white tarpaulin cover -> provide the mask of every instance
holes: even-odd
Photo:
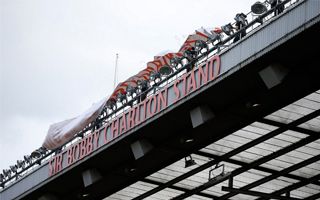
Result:
[[[79,133],[82,130],[88,125],[92,122],[96,120],[105,105],[108,98],[105,98],[94,104],[91,107],[80,115],[74,118],[65,120],[51,125],[50,126],[45,139],[42,146],[50,150],[56,149],[73,138],[75,134]]]

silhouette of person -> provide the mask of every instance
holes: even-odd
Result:
[[[279,6],[274,10],[274,14],[275,16],[283,12],[284,10],[284,4],[283,4]],[[269,2],[271,6],[271,9],[273,9],[279,4],[283,2],[280,0],[270,0]]]
[[[244,26],[245,27],[248,23],[246,19],[246,15],[245,15],[242,13],[238,13],[235,18],[236,22],[234,29],[235,29],[237,33],[238,32],[235,37],[233,41],[233,43],[237,42],[239,40],[245,36],[246,36],[246,31],[245,29],[241,30]],[[237,31],[242,30],[239,32]]]

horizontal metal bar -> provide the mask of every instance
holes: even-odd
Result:
[[[136,200],[141,200],[168,187],[185,179],[197,173],[206,169],[215,164],[216,164],[222,160],[225,159],[229,158],[258,144],[267,140],[277,135],[278,135],[292,127],[299,125],[299,123],[303,123],[310,120],[310,119],[314,118],[314,115],[317,116],[320,114],[320,109],[318,110],[313,112],[305,116],[300,118],[298,122],[294,121],[267,134],[258,138],[231,151],[221,156],[221,160],[213,160],[206,163],[192,170],[173,179],[160,186],[157,187],[133,199]],[[251,168],[255,166],[258,166],[259,164],[257,165],[250,165]]]
[[[157,181],[153,180],[145,178],[146,179],[140,180],[143,182],[156,185],[161,185],[164,183]],[[189,192],[191,190],[189,189],[177,186],[172,185],[174,186],[169,186],[168,188],[181,191],[185,192]],[[196,195],[204,197],[214,199],[219,197],[213,195],[201,192],[197,193],[196,194]]]
[[[315,156],[291,166],[282,170],[278,172],[265,177],[249,184],[245,186],[240,188],[242,190],[247,190],[258,186],[262,184],[267,182],[284,175],[299,169],[313,163],[318,161],[319,159],[320,161],[320,154],[316,156]],[[224,195],[219,199],[228,199],[233,196],[237,194],[234,193],[229,193]]]
[[[193,189],[188,192],[185,193],[177,196],[177,197],[172,198],[172,200],[181,200],[198,193],[204,190],[204,188],[208,188],[219,183],[229,179],[229,178],[231,175],[231,173],[227,173],[218,176],[210,180],[204,184],[197,187]]]
[[[268,119],[262,118],[264,119],[260,119],[256,121],[258,122],[270,125],[272,126],[281,127],[285,126],[287,124],[279,122]],[[307,129],[300,127],[291,127],[290,130],[298,132],[309,135],[319,134],[317,132]],[[317,116],[315,116],[316,117],[318,116],[315,114],[317,113],[313,113]],[[310,116],[311,118],[312,120],[312,116]]]
[[[260,192],[249,190],[245,190],[233,188],[229,188],[229,187],[222,186],[222,191],[232,192],[233,193],[240,194],[244,194],[254,196],[269,198],[283,200],[299,200],[301,199],[291,197],[281,196],[274,195],[267,193]]]
[[[292,151],[293,150],[303,146],[318,139],[320,136],[320,135],[318,136],[313,135],[299,141],[296,143],[290,145],[280,150],[270,154],[267,156],[261,158],[251,163],[247,166],[239,168],[233,171],[232,172],[232,176],[236,176],[242,173],[251,169],[256,166],[258,166],[275,158],[285,154]],[[195,189],[198,192],[202,191],[197,189],[200,188],[203,190],[210,188],[204,184],[200,186],[199,186],[196,188],[195,188],[188,193],[185,193],[180,195],[176,198],[174,199],[182,199],[184,198],[179,198],[180,196],[185,198],[190,196],[193,195]],[[214,184],[218,184],[225,180],[221,180],[223,181],[218,181]],[[210,187],[212,186],[214,185],[210,185]]]
[[[216,159],[229,163],[236,164],[234,165],[246,166],[250,164],[239,160],[231,159],[222,159],[222,157],[217,155],[215,155],[205,152],[201,151],[197,151],[197,152],[192,153],[198,155],[205,157]],[[279,172],[276,170],[261,166],[256,166],[251,169],[253,169],[268,173],[273,174]],[[297,180],[300,181],[306,180],[307,178],[292,174],[284,174],[283,177],[284,177]],[[314,182],[313,184],[320,186],[320,182]]]
[[[292,191],[299,188],[314,182],[315,181],[319,181],[320,177],[320,174],[318,174],[314,176],[307,179],[308,180],[298,182],[283,188],[279,190],[272,193],[270,194],[276,195],[280,195],[289,191]],[[260,199],[256,199],[259,200],[265,200],[265,198],[258,198]]]

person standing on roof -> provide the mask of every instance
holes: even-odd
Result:
[[[234,18],[236,22],[235,25],[234,30],[235,28],[236,32],[240,31],[241,32],[237,33],[233,41],[233,43],[237,42],[237,41],[246,36],[246,30],[244,30],[246,29],[240,30],[248,24],[248,22],[246,18],[247,17],[246,15],[242,13],[237,13],[239,14],[236,14],[235,18]]]
[[[283,12],[284,10],[284,4],[283,4],[279,6],[274,10],[274,14],[275,16]],[[269,2],[271,6],[271,9],[273,9],[279,4],[283,2],[280,0],[270,0]]]

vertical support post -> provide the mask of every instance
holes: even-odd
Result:
[[[233,188],[233,178],[232,173],[229,178],[228,186],[229,188]]]
[[[290,197],[290,191],[287,191],[285,195],[286,197]]]

